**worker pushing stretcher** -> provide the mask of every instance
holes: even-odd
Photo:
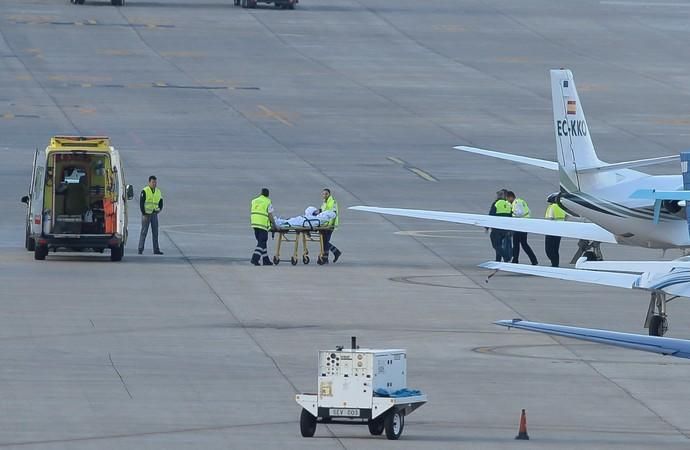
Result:
[[[311,206],[306,208],[303,215],[296,216],[288,218],[274,217],[274,227],[272,231],[278,234],[278,241],[276,245],[276,252],[273,258],[273,264],[279,264],[281,246],[282,242],[294,242],[294,249],[291,258],[292,265],[296,265],[299,260],[299,247],[301,242],[302,248],[301,260],[305,265],[310,263],[308,242],[319,242],[319,255],[317,259],[317,265],[329,264],[329,252],[333,252],[334,256],[333,262],[337,261],[342,252],[330,243],[330,239],[339,222],[337,201],[330,195],[330,189],[323,189],[322,194],[324,201],[320,209]]]

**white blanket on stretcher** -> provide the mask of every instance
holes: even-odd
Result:
[[[336,213],[331,210],[324,211],[320,213],[316,214],[318,210],[314,207],[308,207],[305,211],[305,215],[296,216],[288,218],[275,217],[275,222],[277,227],[282,228],[300,227],[313,229],[318,227],[325,226],[328,222],[336,217]]]

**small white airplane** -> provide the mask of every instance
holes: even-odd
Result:
[[[690,247],[686,201],[690,200],[690,185],[690,178],[687,174],[687,158],[681,163],[682,175],[654,176],[631,169],[677,160],[680,156],[676,155],[609,164],[599,160],[591,140],[583,109],[570,70],[551,70],[552,100],[558,162],[549,161],[463,146],[454,147],[460,150],[532,165],[560,172],[560,205],[572,215],[587,219],[592,223],[527,219],[452,212],[356,206],[349,209],[392,215],[444,221],[493,228],[611,243],[662,249]]]
[[[586,341],[661,354],[690,359],[690,341],[686,340],[654,336],[650,336],[618,332],[607,330],[584,328],[545,323],[525,321],[520,319],[502,320],[495,322],[497,325],[554,335],[562,336]]]
[[[589,261],[585,258],[579,258],[575,269],[565,268],[536,266],[496,262],[491,261],[480,264],[480,267],[501,271],[600,285],[632,289],[639,289],[651,292],[651,297],[644,325],[648,329],[651,336],[663,336],[668,329],[668,317],[666,304],[677,297],[690,297],[690,257],[685,257],[672,261],[609,261],[605,262]]]

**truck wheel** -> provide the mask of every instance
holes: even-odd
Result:
[[[383,433],[384,429],[384,419],[380,417],[376,418],[378,419],[371,420],[368,422],[368,426],[370,434],[373,435],[380,435]]]
[[[294,3],[290,3],[286,5],[286,8],[290,10],[293,10],[295,8],[295,4]]]
[[[300,429],[302,437],[312,437],[314,436],[317,424],[317,418],[313,416],[310,412],[303,408],[301,412],[300,419]]]
[[[111,4],[114,6],[124,6],[124,4],[125,0],[111,0]]]
[[[48,253],[48,247],[44,245],[37,245],[35,246],[34,255],[34,259],[37,260],[45,260],[46,257]]]
[[[121,244],[120,246],[114,247],[111,248],[111,252],[110,257],[111,261],[116,262],[121,260],[124,254],[124,248]]]
[[[384,426],[386,434],[387,439],[392,440],[397,440],[402,433],[404,426],[404,415],[399,411],[390,411],[386,416],[384,420]]]
[[[75,3],[79,5],[83,5],[85,2],[85,0],[75,0]]]
[[[242,8],[246,8],[248,7],[247,2],[247,0],[240,0],[240,5]]]

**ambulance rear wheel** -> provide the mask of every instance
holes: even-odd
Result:
[[[371,435],[380,435],[383,433],[384,429],[384,422],[383,418],[379,417],[379,418],[372,420],[369,421],[368,424],[369,431]]]
[[[121,245],[114,247],[111,248],[110,260],[114,262],[121,261],[122,258],[124,254],[124,247]]]
[[[306,409],[302,409],[300,417],[300,429],[302,437],[312,437],[314,436],[317,424],[317,418],[310,413]]]
[[[386,434],[387,439],[392,440],[397,440],[402,433],[404,426],[404,415],[399,411],[392,411],[388,413],[384,419],[384,426]]]
[[[29,231],[27,229],[25,236],[25,247],[27,251],[34,251],[36,246],[35,241],[30,235]]]
[[[303,265],[304,263],[306,265],[310,263],[310,259],[309,256],[305,255],[304,255],[302,259]]]
[[[48,247],[44,245],[37,245],[35,246],[34,255],[34,259],[37,260],[45,260],[46,257],[48,253]]]

